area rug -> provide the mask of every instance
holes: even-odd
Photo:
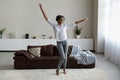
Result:
[[[55,69],[31,69],[27,70],[0,70],[0,80],[110,80],[108,74],[102,70],[98,69],[67,69],[67,74],[63,74],[63,72],[64,71],[60,70],[60,75],[58,76],[59,75],[55,75]]]

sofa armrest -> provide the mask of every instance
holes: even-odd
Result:
[[[24,61],[29,59],[24,56],[14,56],[13,59],[16,60],[21,60],[19,61],[23,60],[21,61],[25,60]]]
[[[16,56],[23,56],[27,58],[27,59],[31,59],[31,54],[26,50],[21,50],[17,51],[13,54]]]

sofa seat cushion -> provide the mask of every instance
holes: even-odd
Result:
[[[74,57],[68,57],[67,59],[71,61],[72,60],[76,61]]]
[[[29,59],[35,61],[33,60],[37,61],[41,61],[39,60],[44,61],[48,61],[46,60],[51,61],[59,61],[60,60],[60,56],[55,56],[51,57],[45,56],[40,57],[38,58],[39,57]],[[77,61],[72,57],[68,57],[68,59],[67,57],[68,61]]]
[[[56,68],[58,64],[58,62],[60,58],[56,56],[51,57],[43,56],[44,57],[36,58],[32,58],[32,59],[27,61],[27,68],[31,68],[29,69],[34,68]]]
[[[58,56],[53,56],[51,57],[47,56],[43,56],[41,57],[37,58],[39,57],[33,58],[29,59],[31,60],[59,60],[61,58]]]

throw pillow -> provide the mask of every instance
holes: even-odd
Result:
[[[29,48],[28,50],[31,54],[32,58],[36,57],[40,57],[40,53],[41,47],[37,47],[35,48]]]

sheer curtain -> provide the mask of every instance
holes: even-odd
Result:
[[[105,30],[104,28],[105,32],[104,32],[105,34],[105,54],[106,58],[107,58],[112,61],[119,65],[120,67],[120,0],[105,0],[105,4],[104,17],[104,26]]]

